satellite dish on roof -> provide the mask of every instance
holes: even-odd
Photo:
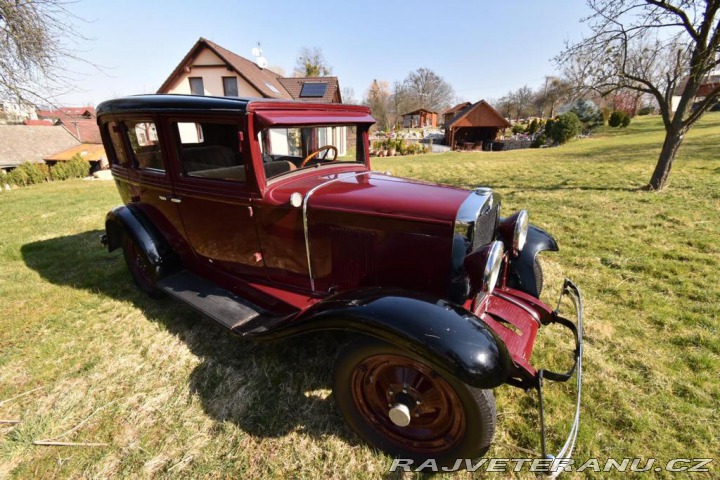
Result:
[[[267,59],[262,56],[262,50],[260,47],[260,42],[258,42],[256,47],[255,47],[250,51],[255,58],[255,62],[259,68],[263,69],[267,67],[268,63]]]

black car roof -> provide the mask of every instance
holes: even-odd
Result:
[[[154,94],[150,95],[140,95],[124,97],[103,102],[96,109],[97,116],[111,113],[173,110],[171,111],[204,110],[216,110],[245,112],[248,104],[253,98],[220,97],[167,94]],[[254,99],[265,101],[267,99]]]

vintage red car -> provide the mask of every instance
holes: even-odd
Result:
[[[123,205],[108,212],[103,242],[110,250],[121,249],[136,285],[153,297],[169,294],[184,301],[239,335],[263,341],[327,330],[355,332],[352,343],[341,348],[333,370],[333,394],[346,421],[365,441],[399,458],[433,459],[440,465],[453,464],[457,458],[480,458],[491,445],[496,423],[493,388],[506,384],[539,391],[543,450],[546,456],[542,401],[542,378],[566,382],[576,371],[578,394],[570,435],[557,457],[569,457],[575,441],[579,420],[582,344],[582,305],[579,290],[567,280],[562,291],[575,304],[575,324],[539,300],[543,279],[537,253],[558,248],[552,236],[529,224],[525,210],[500,218],[500,198],[486,187],[467,190],[394,177],[370,168],[368,137],[373,118],[366,107],[254,99],[161,95],[143,95],[107,101],[98,106],[98,123]],[[562,375],[537,368],[530,361],[539,327],[558,322],[574,333],[575,352],[570,371]]]

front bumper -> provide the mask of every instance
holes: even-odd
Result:
[[[553,311],[555,322],[567,327],[574,333],[576,344],[574,355],[574,363],[567,373],[559,373],[543,370],[538,371],[536,387],[538,391],[540,410],[541,432],[541,445],[543,458],[555,458],[549,472],[551,478],[556,478],[563,470],[558,467],[561,460],[570,458],[575,445],[579,428],[582,385],[583,328],[583,306],[581,293],[577,286],[570,280],[566,278],[558,303],[558,308]],[[567,439],[556,455],[549,455],[547,451],[545,429],[543,394],[543,379],[565,382],[571,378],[574,372],[576,376],[576,404],[573,419]],[[576,322],[575,324],[558,314],[562,300],[566,295],[572,301],[575,310]]]
[[[583,336],[583,305],[580,290],[572,281],[566,279],[563,285],[557,308],[553,310],[536,298],[514,289],[500,288],[476,307],[475,312],[486,324],[490,326],[506,345],[513,361],[514,371],[506,383],[526,390],[537,389],[539,397],[542,453],[543,458],[557,459],[551,463],[556,467],[562,459],[569,458],[574,448],[578,433],[581,399]],[[543,396],[543,380],[565,382],[571,379],[574,374],[576,376],[577,390],[574,416],[567,439],[556,455],[551,455],[547,453]],[[536,369],[530,362],[538,329],[549,324],[559,324],[572,331],[575,341],[575,349],[573,355],[573,366],[566,372],[560,373],[544,369]],[[575,311],[575,323],[560,314],[560,307],[566,297],[571,301]],[[547,472],[554,478],[561,472],[552,467]]]

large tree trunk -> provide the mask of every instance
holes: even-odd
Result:
[[[652,190],[662,190],[665,186],[677,152],[683,140],[683,130],[678,131],[672,128],[666,132],[666,136],[659,157],[658,162],[652,176],[648,187]]]

